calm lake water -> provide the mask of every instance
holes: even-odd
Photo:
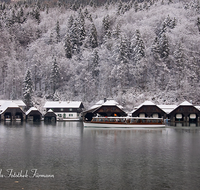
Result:
[[[159,129],[84,129],[81,122],[59,122],[47,125],[42,122],[40,124],[22,123],[0,123],[0,189],[3,190],[72,190],[112,190],[164,190],[168,189],[177,190],[200,190],[200,127],[171,127]]]

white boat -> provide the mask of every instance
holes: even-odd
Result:
[[[158,128],[165,127],[164,120],[161,118],[149,118],[131,117],[95,117],[90,121],[83,121],[84,127],[101,128]]]

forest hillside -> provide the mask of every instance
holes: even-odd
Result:
[[[67,4],[63,1],[42,1],[11,1],[11,3],[1,2],[0,7],[0,99],[23,99],[30,106],[42,107],[46,100],[81,100],[87,108],[104,97],[113,98],[130,111],[135,106],[146,100],[150,100],[158,104],[177,104],[185,100],[190,101],[194,104],[200,104],[199,94],[200,86],[200,1],[161,0],[135,1],[124,2],[120,1],[110,1],[99,5],[90,1],[77,1]]]

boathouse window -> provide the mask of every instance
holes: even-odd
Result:
[[[63,108],[61,108],[60,111],[63,111]]]
[[[69,114],[69,116],[73,116],[73,114]]]

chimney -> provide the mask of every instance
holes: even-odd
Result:
[[[105,99],[104,97],[104,104],[107,100],[106,97]]]

